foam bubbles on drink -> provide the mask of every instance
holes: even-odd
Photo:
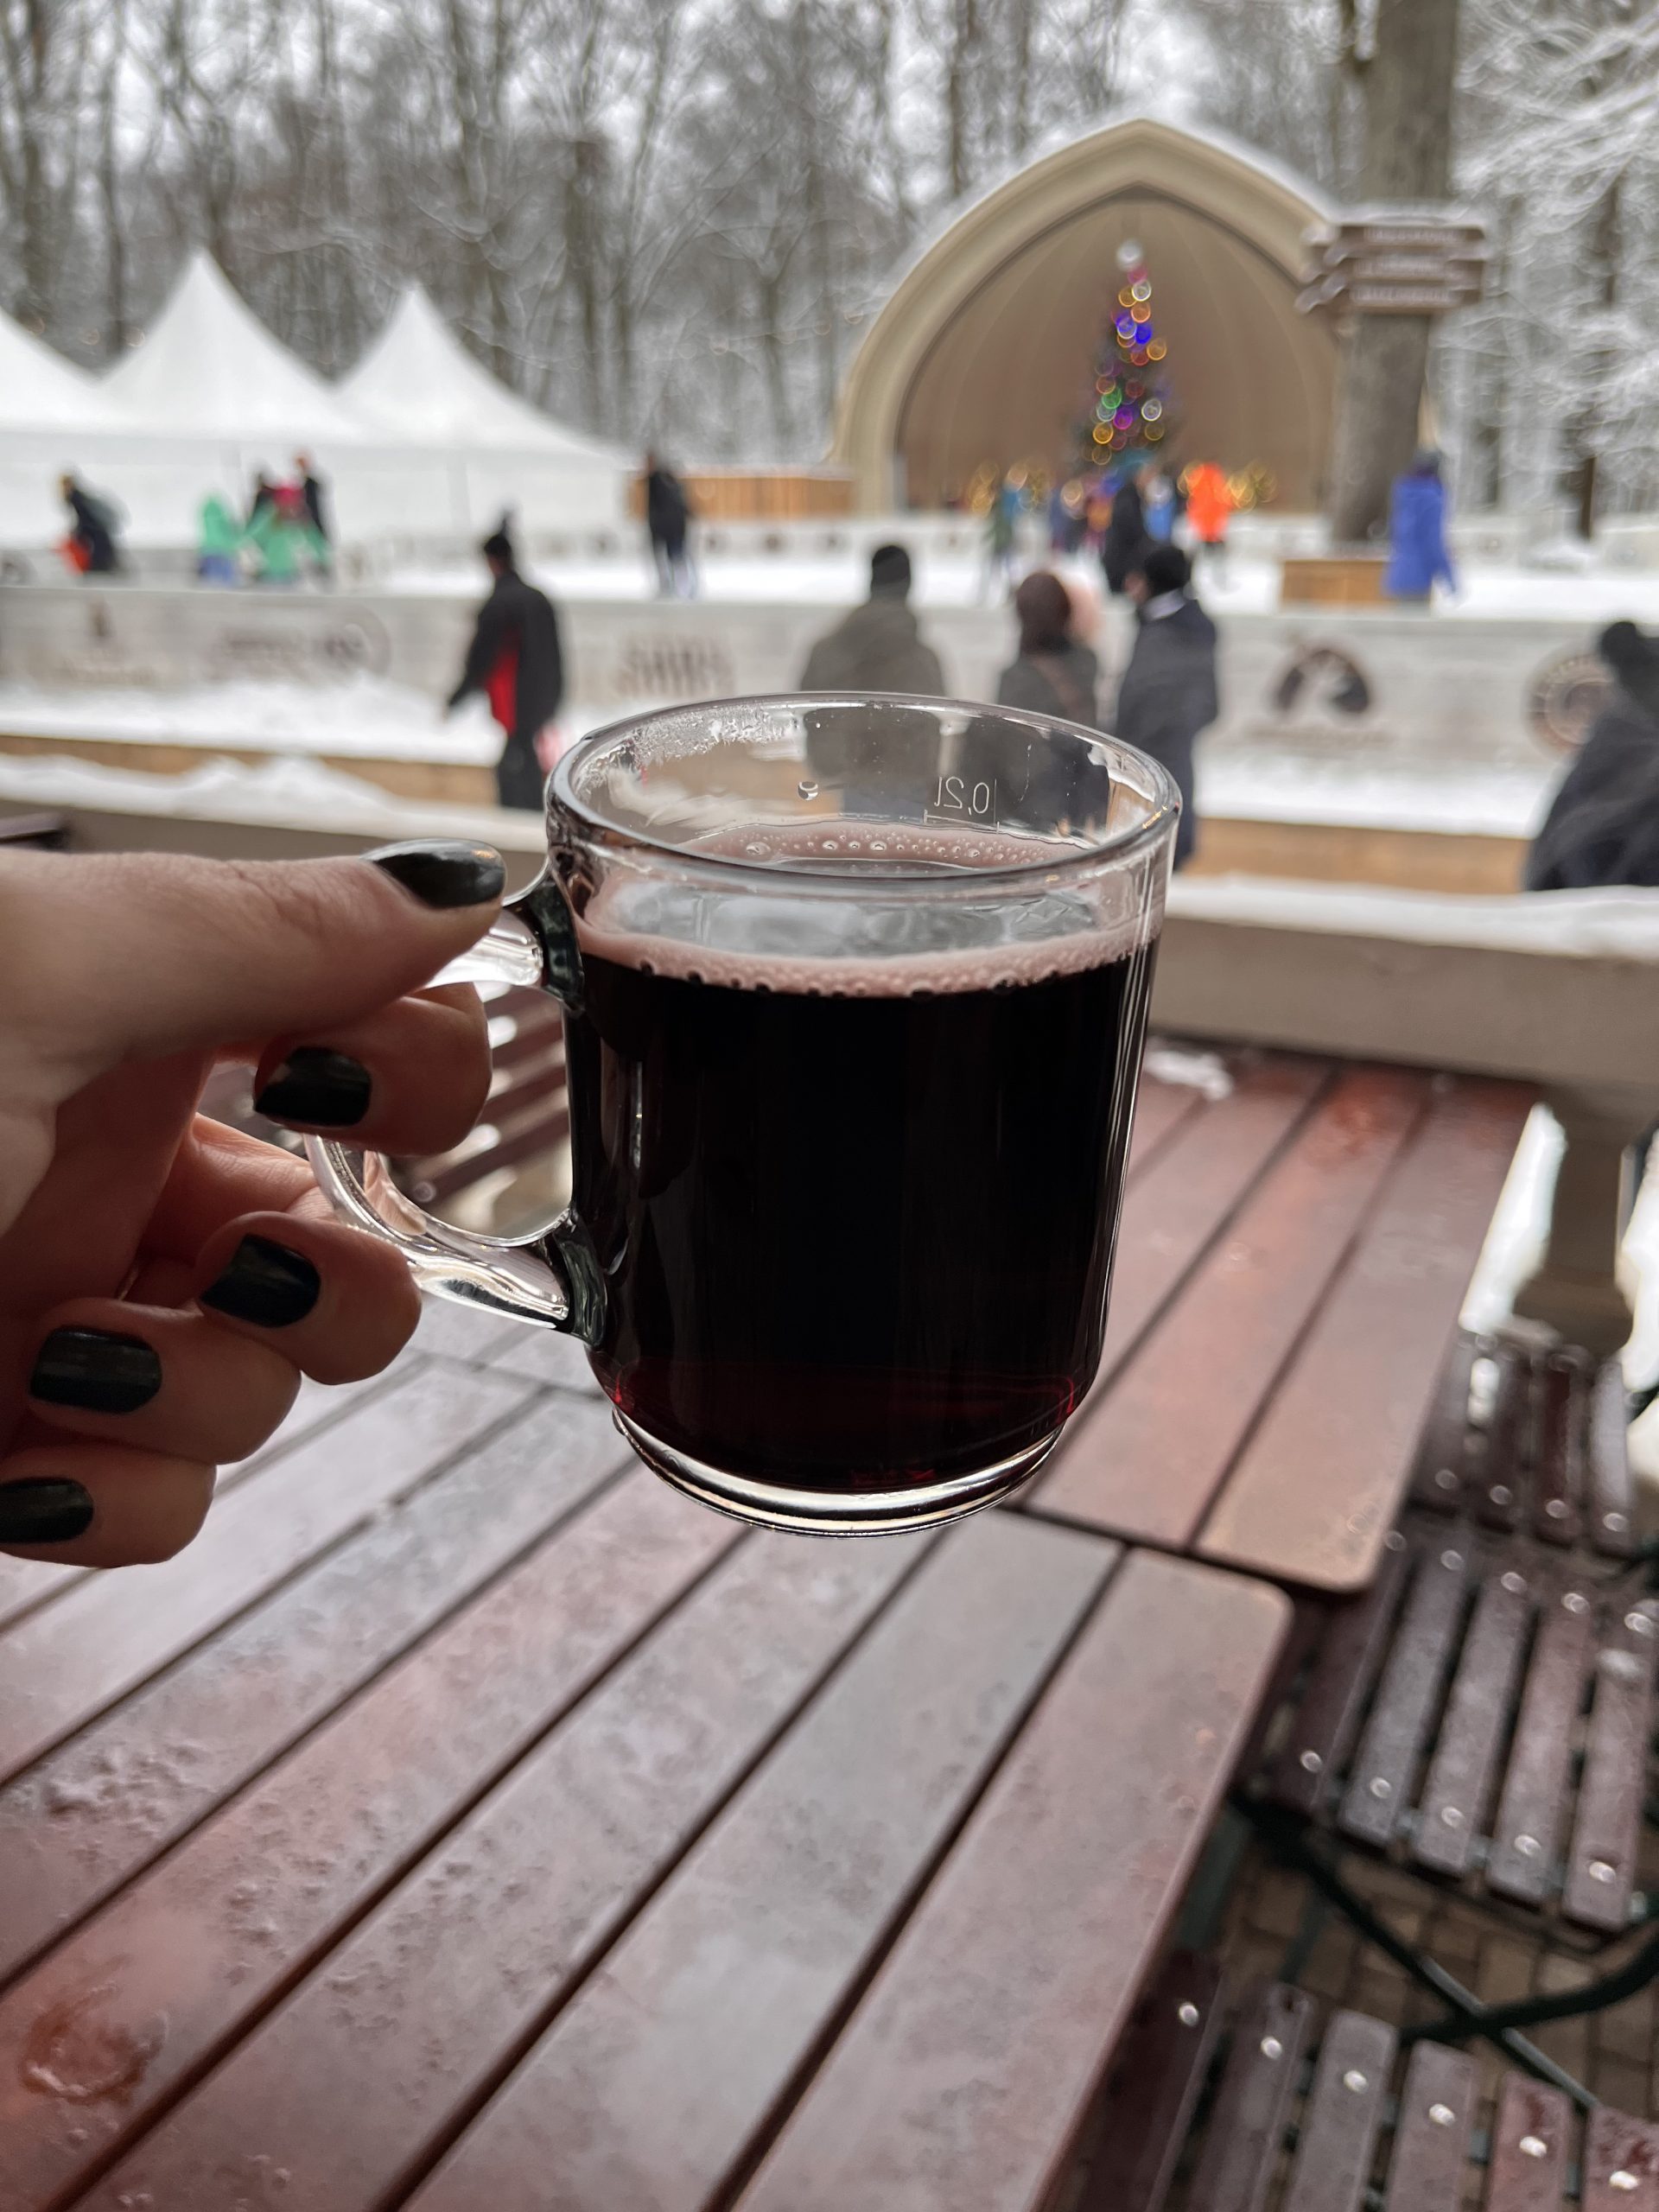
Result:
[[[749,832],[716,831],[688,850],[688,858],[748,861],[743,877],[677,880],[620,869],[605,881],[577,923],[583,954],[652,974],[739,988],[813,995],[888,997],[1015,988],[1095,967],[1138,951],[1156,932],[1159,917],[1142,915],[1138,872],[1090,877],[1033,866],[1033,840],[924,824],[869,840],[868,856],[830,825],[797,825],[757,838]],[[976,873],[1025,865],[1027,883],[999,882],[980,899],[969,888]],[[836,877],[857,882],[857,897],[835,896]],[[923,886],[934,877],[939,895],[929,898]]]

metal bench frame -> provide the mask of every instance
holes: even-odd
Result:
[[[1389,1925],[1343,1877],[1343,1854],[1351,1847],[1385,1856],[1427,1881],[1452,1885],[1492,1917],[1535,1930],[1547,1911],[1556,1939],[1597,1955],[1659,1916],[1659,1902],[1634,1889],[1659,1656],[1659,1602],[1646,1594],[1649,1563],[1635,1547],[1618,1372],[1578,1356],[1465,1339],[1454,1355],[1425,1444],[1407,1528],[1393,1533],[1383,1573],[1366,1597],[1332,1613],[1281,1740],[1233,1802],[1270,1852],[1448,2009],[1403,2040],[1484,2038],[1586,2107],[1589,2092],[1523,2036],[1524,2029],[1617,2004],[1659,1976],[1659,1929],[1648,1935],[1620,1966],[1573,1991],[1488,2005]],[[1311,1917],[1286,1964],[1289,1980],[1318,1929]],[[1484,1363],[1495,1368],[1471,1418],[1471,1386]]]

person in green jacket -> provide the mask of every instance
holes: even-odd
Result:
[[[328,547],[307,513],[302,494],[296,486],[282,486],[274,498],[251,522],[245,537],[259,559],[258,583],[284,587],[297,583],[307,562],[321,577],[329,573]]]
[[[244,541],[243,527],[226,499],[217,492],[209,493],[202,503],[200,514],[197,575],[201,581],[217,585],[235,586],[240,580],[238,557]]]

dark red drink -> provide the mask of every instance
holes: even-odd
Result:
[[[566,1014],[576,1211],[592,1239],[606,1287],[607,1314],[594,1372],[632,1427],[676,1456],[757,1484],[823,1495],[905,1491],[1002,1466],[1051,1440],[1094,1376],[1100,1351],[1132,1101],[1144,1028],[1152,947],[1055,934],[1051,899],[1040,938],[885,960],[780,959],[709,947],[720,928],[682,905],[674,935],[657,913],[642,926],[584,927],[582,1009]]]

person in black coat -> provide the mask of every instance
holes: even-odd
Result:
[[[1121,683],[1113,731],[1122,741],[1148,754],[1172,773],[1181,792],[1182,810],[1174,852],[1174,868],[1185,866],[1196,847],[1194,747],[1197,736],[1219,715],[1216,626],[1190,592],[1190,564],[1182,549],[1167,543],[1149,545],[1127,580],[1128,594],[1136,603],[1137,626],[1134,647]]]
[[[1108,589],[1115,597],[1126,595],[1128,580],[1151,543],[1140,486],[1136,478],[1127,476],[1116,489],[1101,546],[1101,559]]]
[[[325,487],[308,454],[302,453],[296,455],[295,463],[297,481],[307,514],[319,537],[327,545],[332,537],[327,516]]]
[[[81,570],[87,574],[112,574],[122,567],[111,511],[104,503],[85,491],[72,475],[65,474],[60,480],[60,493],[72,515],[71,541],[78,549]]]
[[[483,693],[507,736],[496,770],[498,801],[503,806],[540,810],[545,780],[537,752],[537,738],[558,711],[563,692],[562,652],[556,615],[546,595],[518,574],[513,546],[504,524],[480,548],[495,582],[479,613],[461,677],[447,704],[451,711],[472,692]]]
[[[1647,635],[1628,620],[1610,625],[1597,641],[1597,651],[1615,684],[1554,797],[1545,821],[1530,847],[1524,884],[1532,892],[1613,885],[1659,887],[1659,638]]]
[[[690,499],[680,480],[653,452],[645,453],[645,497],[648,532],[658,576],[659,595],[691,597],[695,591],[695,580],[687,549],[687,533],[691,513]]]

